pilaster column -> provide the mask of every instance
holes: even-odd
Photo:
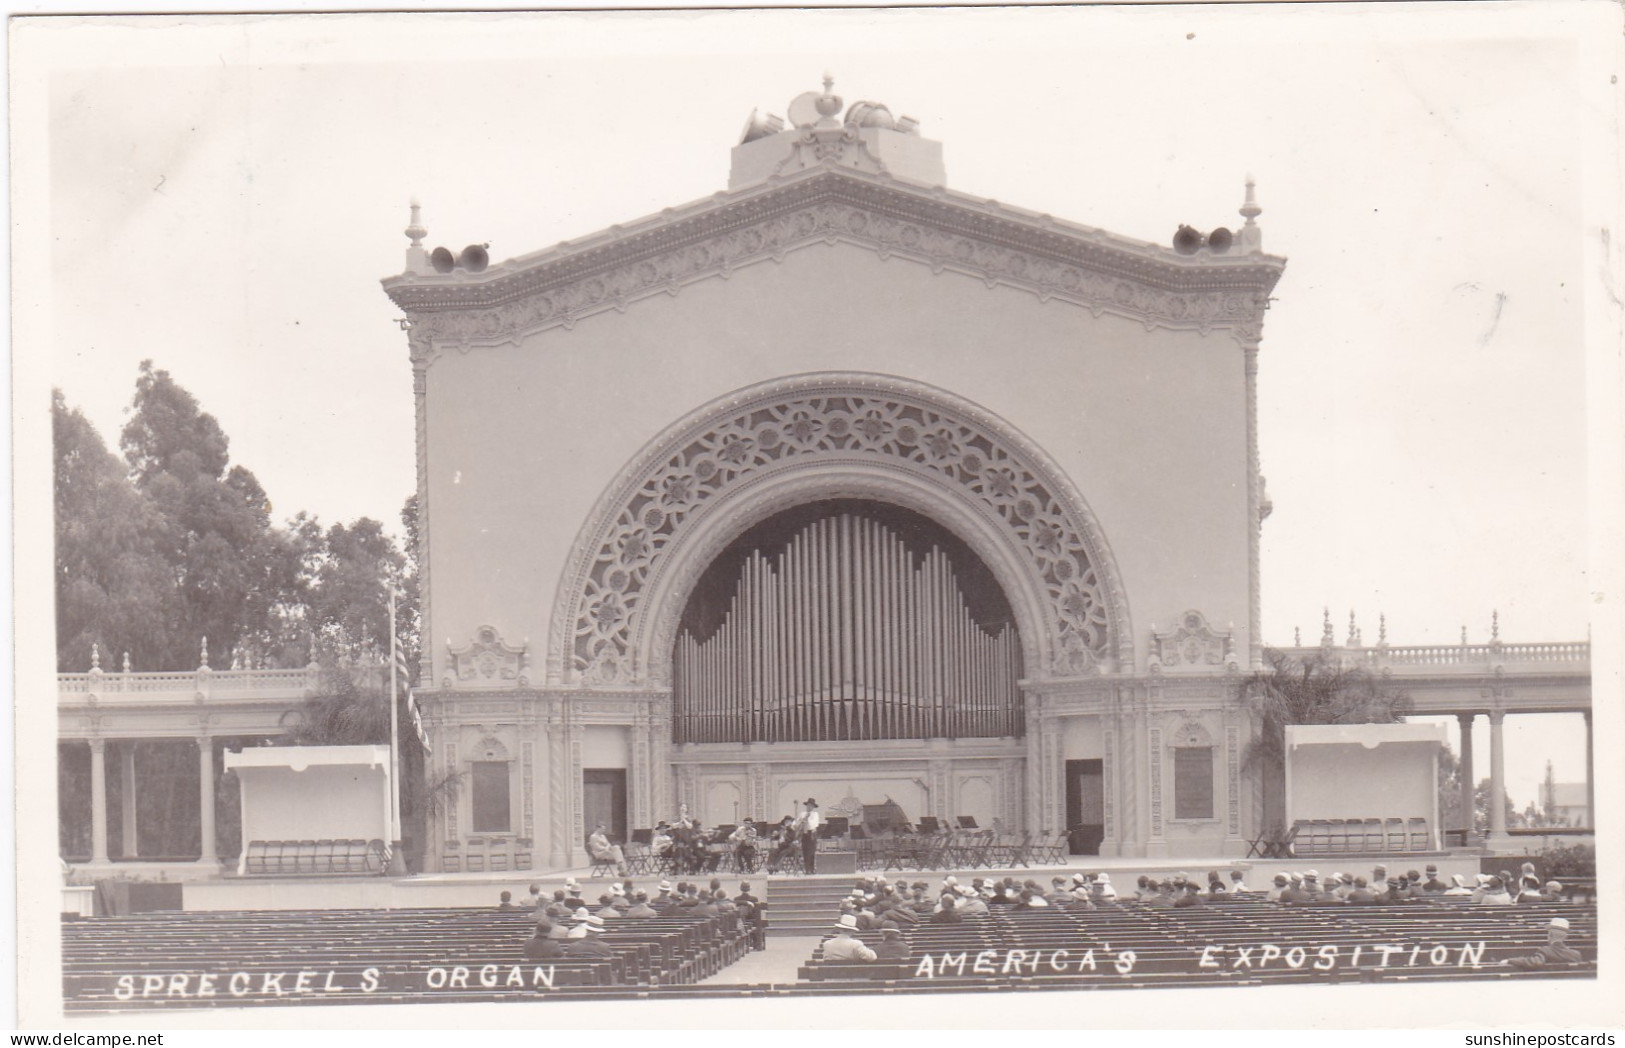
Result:
[[[554,698],[547,719],[548,771],[549,792],[548,801],[549,831],[549,866],[554,869],[566,868],[570,860],[569,835],[570,815],[567,779],[567,751],[562,699]]]
[[[1463,844],[1471,847],[1475,831],[1475,798],[1476,782],[1474,773],[1473,728],[1477,714],[1466,713],[1457,715],[1461,738],[1460,751],[1459,793],[1464,833]]]
[[[135,859],[139,856],[138,839],[138,811],[134,743],[126,741],[119,746],[121,782],[121,832],[122,858]]]
[[[1167,855],[1167,845],[1164,835],[1164,820],[1163,731],[1160,726],[1148,725],[1146,751],[1148,762],[1150,817],[1146,856],[1158,857]]]
[[[1593,720],[1591,711],[1587,710],[1583,713],[1586,730],[1586,824],[1594,829],[1597,825],[1595,809],[1593,741]]]
[[[1036,696],[1030,698],[1026,709],[1026,782],[1025,798],[1022,825],[1009,829],[1035,832],[1040,828],[1037,824],[1044,814],[1043,795],[1044,746],[1041,734],[1042,719],[1036,707],[1042,700]]]
[[[1505,771],[1503,729],[1505,711],[1495,709],[1489,713],[1491,729],[1491,772],[1490,811],[1490,834],[1493,839],[1503,839],[1506,835],[1505,802]]]
[[[206,734],[198,736],[200,787],[200,837],[201,845],[200,864],[219,866],[216,841],[215,783],[213,745],[212,737]]]
[[[92,863],[106,864],[108,859],[106,791],[105,740],[99,737],[89,739],[91,754],[91,791]]]
[[[1263,669],[1263,647],[1261,639],[1261,532],[1263,517],[1261,510],[1261,466],[1259,450],[1257,398],[1258,342],[1250,337],[1244,344],[1244,373],[1246,392],[1246,438],[1248,462],[1247,522],[1249,569],[1248,665],[1254,671]]]

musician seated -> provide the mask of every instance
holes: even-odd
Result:
[[[757,848],[757,836],[754,820],[748,818],[733,831],[728,840],[733,843],[736,865],[739,870],[753,870]]]
[[[588,836],[587,847],[588,853],[595,862],[612,862],[616,868],[617,876],[627,876],[627,871],[624,853],[620,846],[611,844],[607,836],[605,823],[596,825],[592,834]]]
[[[653,831],[651,839],[651,851],[657,856],[662,856],[669,853],[673,844],[673,837],[668,823],[661,820]]]

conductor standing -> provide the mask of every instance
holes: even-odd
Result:
[[[803,862],[805,873],[812,874],[816,872],[816,853],[818,832],[823,822],[822,816],[814,799],[809,798],[805,803],[805,810],[799,820],[800,826],[800,839],[803,852]]]

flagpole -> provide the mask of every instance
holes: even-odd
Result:
[[[391,586],[389,599],[390,667],[389,671],[390,689],[390,825],[392,865],[398,867],[405,857],[398,855],[401,846],[399,750],[398,711],[398,672],[396,617],[396,594]]]

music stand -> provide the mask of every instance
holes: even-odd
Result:
[[[960,829],[977,829],[978,825],[974,816],[960,815],[957,819]]]

